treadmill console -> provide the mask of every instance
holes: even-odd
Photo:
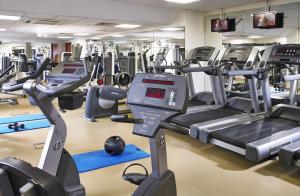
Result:
[[[230,46],[232,47],[228,47],[225,52],[221,61],[225,61],[238,62],[244,63],[248,60],[250,55],[251,55],[253,47],[251,46]]]
[[[209,61],[215,50],[215,48],[213,47],[200,47],[193,49],[191,58],[191,59],[195,59],[199,61]]]
[[[188,98],[188,94],[187,82],[185,77],[175,75],[147,74],[137,74],[134,79],[129,90],[128,94],[127,103],[133,114],[136,119],[142,119],[144,123],[140,124],[135,124],[133,133],[135,134],[147,137],[154,137],[160,126],[160,122],[177,115],[181,114],[185,112],[187,108]]]
[[[82,77],[86,75],[86,67],[85,67],[83,62],[64,62],[59,64],[58,64],[48,76],[50,78],[67,78],[65,79],[71,78],[75,78]]]
[[[296,64],[300,64],[300,45],[280,45],[278,46],[274,46],[269,58],[268,62],[273,63],[279,63]]]

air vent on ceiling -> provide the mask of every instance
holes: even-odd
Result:
[[[39,19],[40,20],[36,20],[34,23],[34,24],[38,24],[51,25],[57,25],[61,23],[61,21],[60,20],[52,19]]]
[[[101,22],[94,25],[99,26],[101,26],[112,27],[118,24],[114,23],[104,22]]]

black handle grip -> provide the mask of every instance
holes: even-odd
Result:
[[[139,119],[129,118],[128,115],[112,115],[111,118],[112,121],[115,122],[128,123],[139,124],[143,124],[144,122],[144,120],[143,119]]]

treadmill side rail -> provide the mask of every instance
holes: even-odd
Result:
[[[221,105],[205,105],[203,106],[199,106],[189,107],[187,110],[186,114],[195,113],[205,111],[217,109],[223,106]]]
[[[300,161],[294,157],[295,152],[299,150],[300,150],[300,141],[296,141],[298,142],[293,143],[282,148],[279,152],[279,159],[280,163],[284,168],[288,168],[288,169],[292,168],[296,166],[300,167]]]
[[[246,159],[256,162],[258,162],[265,159],[270,157],[270,156],[278,154],[279,150],[283,147],[300,140],[300,126],[289,130],[285,130],[264,138],[247,144],[246,147]]]

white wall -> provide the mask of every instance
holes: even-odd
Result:
[[[296,44],[298,43],[299,45],[300,41],[300,29],[296,29],[290,33],[287,38],[287,43],[290,44]]]

